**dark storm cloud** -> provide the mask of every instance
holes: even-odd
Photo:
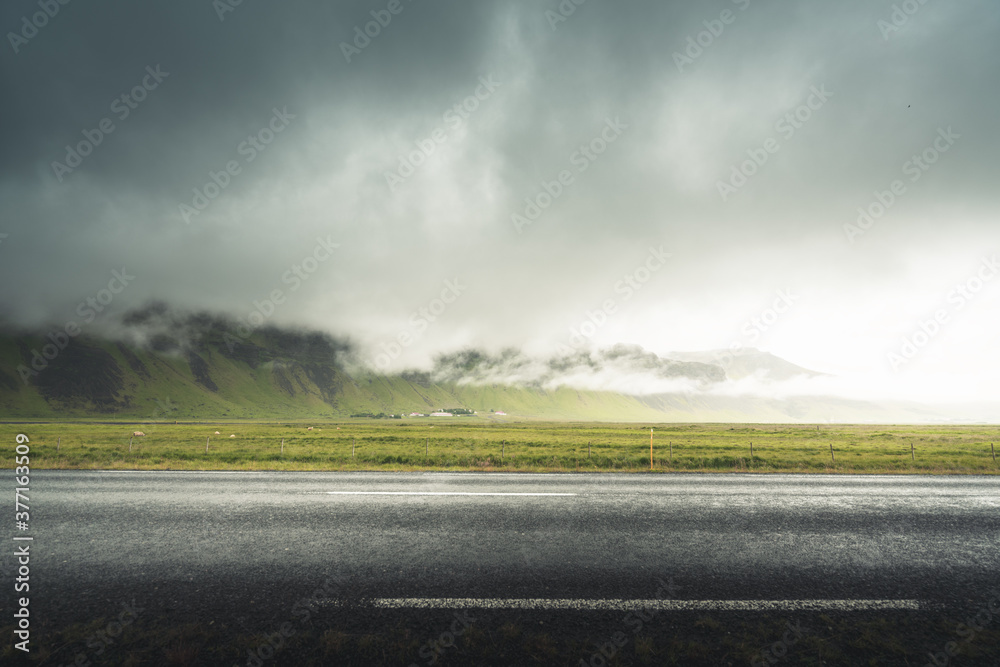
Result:
[[[440,2],[401,0],[388,15],[389,2],[244,2],[221,14],[213,2],[82,3],[67,3],[26,41],[7,37],[0,60],[5,106],[0,132],[0,196],[3,202],[0,315],[20,323],[62,322],[125,265],[138,277],[107,309],[118,310],[158,298],[188,309],[212,309],[243,317],[277,289],[288,299],[274,310],[273,321],[310,325],[378,343],[405,331],[410,314],[433,299],[444,279],[463,279],[470,288],[411,348],[425,355],[459,345],[518,346],[557,341],[643,259],[647,247],[667,244],[675,259],[605,330],[659,351],[696,347],[694,331],[710,346],[726,346],[738,324],[776,289],[799,286],[807,294],[825,293],[823,307],[844,314],[866,309],[869,297],[909,302],[894,326],[902,330],[921,310],[920,294],[906,288],[912,266],[933,250],[943,267],[934,277],[942,289],[971,260],[995,224],[996,92],[1000,14],[991,2],[910,4],[918,11],[899,20],[892,2],[583,2]],[[962,138],[895,203],[893,212],[852,245],[843,227],[903,173],[903,164],[949,128]],[[52,166],[107,117],[115,127],[61,182]],[[718,186],[772,138],[781,148],[725,199]],[[518,233],[511,216],[525,213],[564,171],[572,176],[545,211]],[[433,154],[394,190],[386,176],[438,131]],[[0,8],[0,29],[18,35],[40,5],[18,0]],[[296,284],[287,275],[308,260],[323,238],[341,247]],[[790,135],[780,121],[807,102],[816,89],[831,93]],[[474,97],[484,79],[498,82],[456,125],[447,111]],[[123,119],[121,98],[151,79],[149,69],[165,72]],[[344,58],[358,27],[389,16],[374,38]],[[594,160],[585,152],[612,124],[621,129]],[[219,191],[202,212],[183,218],[214,179]],[[260,152],[243,142],[279,125]],[[659,325],[685,312],[685,327]]]

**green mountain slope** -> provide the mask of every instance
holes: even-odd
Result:
[[[603,392],[583,392],[567,388],[552,390],[503,386],[478,386],[431,382],[425,374],[415,373],[392,376],[346,372],[340,359],[341,349],[335,340],[313,334],[296,334],[270,329],[235,343],[224,335],[202,334],[196,345],[183,347],[172,341],[155,341],[151,349],[91,338],[76,338],[49,361],[40,356],[49,341],[39,336],[0,336],[0,414],[6,419],[76,417],[145,418],[168,411],[174,419],[261,418],[340,418],[359,413],[392,413],[427,412],[446,407],[465,407],[488,415],[490,410],[503,410],[516,417],[580,420],[641,420],[662,419],[657,410],[632,397]]]
[[[949,421],[949,416],[920,406],[905,404],[878,404],[827,397],[802,397],[780,400],[748,396],[725,396],[703,391],[635,396],[616,392],[580,390],[548,381],[521,385],[484,379],[511,358],[466,354],[457,366],[452,358],[445,358],[444,373],[409,372],[382,376],[363,370],[350,371],[351,345],[323,334],[263,328],[246,339],[232,336],[233,324],[205,316],[159,328],[149,326],[134,344],[81,336],[61,348],[43,335],[0,334],[0,419],[114,418],[129,419],[337,419],[363,413],[405,414],[457,407],[478,411],[478,418],[580,421],[695,422],[922,422]],[[722,370],[696,361],[687,365],[621,349],[611,355],[631,354],[643,370],[651,366],[666,377],[681,374],[702,381],[718,382]],[[551,367],[552,378],[558,379],[559,367]],[[469,365],[467,375],[457,370]],[[492,410],[507,412],[502,418]]]

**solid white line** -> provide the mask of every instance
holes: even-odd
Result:
[[[921,610],[920,600],[685,600],[639,599],[486,599],[464,598],[382,598],[369,601],[371,606],[390,609],[461,609],[466,608],[489,609],[627,611],[639,609],[682,611],[752,611],[776,610],[785,611],[810,611]]]
[[[326,492],[318,492],[331,495],[402,495],[425,496],[576,496],[579,494],[573,493],[530,493],[526,492],[522,493],[514,492],[434,492],[402,491],[330,491]]]

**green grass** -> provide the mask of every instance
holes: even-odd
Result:
[[[10,444],[18,432],[30,437],[31,468],[71,469],[354,470],[649,471],[649,425],[576,423],[499,423],[477,418],[427,418],[400,420],[346,420],[322,422],[229,421],[180,424],[147,422],[54,422],[4,426]],[[654,425],[653,471],[723,472],[795,472],[936,474],[998,474],[1000,468],[991,455],[991,441],[1000,444],[1000,428],[988,426],[750,425],[706,424],[682,425]],[[132,438],[131,452],[129,442],[132,430],[143,430],[147,436]],[[8,468],[14,464],[11,456],[2,465]]]

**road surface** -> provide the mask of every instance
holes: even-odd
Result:
[[[31,483],[29,532],[10,531],[11,538],[30,536],[31,614],[45,631],[117,616],[125,600],[143,609],[136,622],[212,624],[248,633],[303,620],[303,598],[313,622],[324,619],[334,628],[372,618],[423,619],[439,613],[501,613],[506,618],[541,618],[554,633],[574,627],[582,614],[604,611],[609,618],[643,606],[668,614],[735,614],[739,617],[789,618],[823,612],[872,618],[920,618],[947,640],[948,626],[987,607],[1000,582],[1000,478],[904,476],[385,473],[33,471]],[[17,564],[5,549],[4,580],[13,581]],[[5,497],[14,497],[12,474],[0,483]],[[980,640],[1000,625],[999,615],[981,632]],[[927,652],[941,650],[937,638],[928,640]]]

